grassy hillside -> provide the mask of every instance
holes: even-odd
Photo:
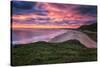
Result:
[[[86,48],[81,44],[77,41],[66,41],[68,42],[58,43],[51,43],[41,42],[33,43],[24,45],[20,44],[22,45],[19,45],[12,47],[12,64],[13,66],[18,65],[32,65],[43,64],[47,64],[62,63],[77,62],[92,61],[96,61],[97,59],[97,52],[96,50],[98,49],[90,49]]]
[[[97,23],[94,23],[90,25],[85,25],[80,27],[79,29],[83,30],[87,30],[95,32],[97,32]]]

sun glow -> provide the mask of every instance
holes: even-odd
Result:
[[[11,28],[12,26],[12,29],[23,28],[34,28],[32,29],[39,28],[46,28],[44,29],[48,28],[46,29],[55,28],[79,28],[81,26],[79,25],[74,24],[70,25],[65,24],[67,25],[42,25],[30,24],[12,24]]]

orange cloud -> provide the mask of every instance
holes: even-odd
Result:
[[[12,28],[14,29],[21,28],[33,28],[31,29],[40,28],[46,28],[44,29],[48,28],[46,29],[50,28],[48,29],[53,28],[79,28],[81,26],[79,25],[74,24],[68,25],[42,25],[30,24],[12,24]]]

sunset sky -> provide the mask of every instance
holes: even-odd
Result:
[[[11,2],[12,10],[12,17],[11,15],[12,22],[12,28],[78,28],[83,25],[88,25],[94,23],[96,23],[97,13],[97,6],[89,5],[81,5],[65,4],[50,3],[42,2],[37,2],[21,1],[13,1]]]

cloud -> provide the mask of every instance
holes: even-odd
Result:
[[[11,1],[12,10],[13,14],[23,14],[28,13],[32,12],[30,13],[35,12],[34,6],[37,4],[34,2],[22,1]]]
[[[22,1],[12,1],[12,2],[13,7],[23,10],[33,9],[31,8],[36,4],[34,2],[30,2]]]
[[[66,25],[72,26],[70,25],[75,24],[79,26],[80,24],[80,26],[83,25],[94,23],[96,22],[97,8],[96,6],[85,5],[81,5],[67,4],[59,4],[53,3],[39,2],[35,2],[19,1],[13,1],[11,2],[12,4],[12,18],[14,25],[15,23],[18,24],[36,24],[41,25],[41,24],[45,26],[46,25],[64,25],[68,26]]]
[[[88,14],[86,15],[95,16],[97,15],[97,6],[84,5],[82,5],[78,7],[75,9],[80,11],[78,12],[83,15]]]

